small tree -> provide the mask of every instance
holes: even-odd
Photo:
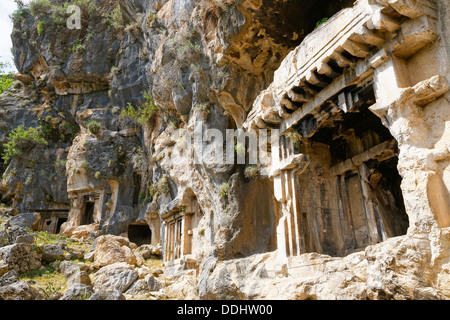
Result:
[[[14,81],[13,75],[11,72],[7,72],[6,73],[5,68],[9,67],[9,65],[8,63],[0,62],[0,94],[2,94],[5,90],[9,89]]]

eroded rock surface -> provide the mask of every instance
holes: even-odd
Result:
[[[394,0],[322,1],[210,0],[166,1],[116,0],[96,3],[95,8],[82,3],[82,29],[66,29],[60,2],[51,0],[48,10],[21,8],[13,14],[13,51],[17,71],[15,84],[0,96],[0,142],[2,157],[16,127],[37,128],[34,139],[19,142],[17,149],[1,166],[0,202],[13,208],[5,211],[9,218],[0,230],[0,274],[27,272],[59,260],[84,258],[95,263],[88,268],[64,262],[59,266],[70,287],[62,299],[184,298],[217,299],[449,299],[450,158],[449,103],[450,5],[444,0]],[[266,133],[279,138],[271,147],[269,156],[250,164],[250,144],[226,146],[235,157],[231,163],[214,162],[219,139],[198,136],[198,131],[216,137],[238,128],[262,143]],[[58,244],[34,247],[32,231],[44,231],[94,243],[89,252],[70,252]],[[0,285],[6,297],[38,298],[24,281]],[[149,271],[145,265],[161,258],[165,268]],[[238,162],[239,154],[244,154],[244,164]]]

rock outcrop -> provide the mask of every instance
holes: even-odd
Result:
[[[0,96],[0,151],[5,162],[1,165],[0,202],[11,207],[8,220],[0,231],[0,274],[22,273],[66,259],[59,267],[69,287],[61,299],[187,298],[214,299],[449,299],[450,157],[449,132],[450,8],[446,0],[381,0],[335,1],[237,0],[148,0],[77,1],[82,13],[80,28],[68,29],[65,10],[70,1],[33,1],[31,7],[21,7],[13,15],[13,51],[17,71],[15,84]],[[59,244],[34,245],[35,231],[45,231],[94,245],[87,251],[69,251]],[[0,297],[39,298],[26,281],[0,286]],[[165,269],[159,272],[147,270],[146,262],[161,258]],[[83,258],[94,263],[88,268],[68,261]]]

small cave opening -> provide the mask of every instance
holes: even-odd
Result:
[[[58,234],[60,233],[61,227],[63,223],[67,222],[68,219],[66,218],[58,218],[57,220],[56,233]]]
[[[139,246],[146,244],[151,244],[152,237],[152,233],[151,230],[147,224],[129,224],[128,229],[128,239],[132,242]]]
[[[94,212],[95,202],[89,201],[87,201],[84,206],[83,214],[82,215],[80,225],[88,225],[94,223]]]

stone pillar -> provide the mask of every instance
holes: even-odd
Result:
[[[272,143],[272,166],[271,175],[274,181],[274,192],[276,200],[281,202],[282,211],[282,215],[278,222],[277,231],[277,239],[278,257],[280,261],[285,262],[289,256],[299,255],[302,254],[300,228],[298,219],[297,200],[296,174],[303,171],[309,163],[304,154],[294,154],[294,148],[289,140],[282,138],[280,144],[276,143]]]
[[[420,233],[430,233],[433,226],[446,227],[450,226],[448,187],[444,189],[440,183],[435,184],[434,181],[439,181],[443,178],[439,172],[437,162],[441,159],[449,156],[449,150],[444,148],[436,149],[432,142],[437,131],[449,119],[447,111],[447,115],[436,116],[436,119],[428,119],[426,115],[426,108],[438,108],[438,105],[446,105],[447,110],[450,106],[446,99],[441,99],[439,104],[433,103],[449,90],[447,80],[439,74],[439,70],[429,63],[436,58],[435,53],[430,50],[423,52],[413,53],[409,59],[413,56],[417,63],[405,66],[405,60],[401,61],[396,56],[388,56],[388,61],[376,66],[374,81],[376,89],[376,104],[370,108],[381,120],[398,142],[400,152],[398,166],[399,172],[403,179],[401,185],[407,213],[410,221],[409,234]],[[436,203],[444,204],[442,209],[434,206],[432,199],[438,193],[448,195],[440,198]],[[437,73],[425,80],[417,81],[423,76],[417,71],[410,68],[423,68],[423,74]],[[404,80],[406,75],[410,76],[409,80],[410,86]],[[423,64],[416,64],[421,60]]]

